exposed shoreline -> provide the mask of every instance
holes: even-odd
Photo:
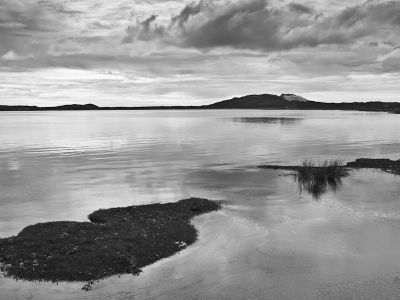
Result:
[[[197,232],[190,220],[195,216],[220,209],[222,203],[200,198],[190,198],[173,203],[159,204],[154,204],[97,210],[89,215],[90,222],[80,222],[64,221],[43,223],[27,226],[16,236],[0,239],[0,253],[1,271],[7,276],[18,279],[54,281],[93,281],[114,275],[127,273],[138,274],[141,268],[158,260],[172,255],[194,243],[197,238]]]

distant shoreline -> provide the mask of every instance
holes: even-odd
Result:
[[[241,97],[237,97],[207,105],[191,106],[159,106],[125,107],[120,106],[112,107],[103,107],[92,104],[73,104],[50,107],[46,107],[22,105],[0,105],[0,111],[65,111],[98,110],[104,111],[113,110],[194,110],[237,109],[251,109],[274,110],[325,110],[364,111],[385,112],[400,113],[400,102],[381,102],[377,101],[365,102],[344,102],[338,103],[310,101],[298,96],[295,96],[305,100],[288,100],[287,94],[282,94],[281,96],[269,94],[262,94],[260,95],[249,95]]]
[[[303,110],[326,111],[353,111],[376,112],[386,112],[400,114],[400,108],[381,108],[367,107],[361,108],[333,107],[329,108],[325,107],[315,107],[311,108],[305,107],[304,108],[298,107],[294,108],[288,107],[266,108],[254,108],[248,107],[244,108],[226,107],[193,106],[165,106],[155,107],[151,106],[147,107],[107,107],[87,108],[83,108],[78,105],[76,107],[64,108],[59,106],[51,107],[43,107],[29,106],[25,107],[15,106],[0,106],[0,112],[40,112],[63,111],[145,111],[168,110]]]
[[[22,106],[18,105],[14,106],[4,105],[0,105],[0,111],[89,111],[94,110],[92,111],[109,110],[168,110],[172,109],[177,110],[182,109],[207,109],[201,106],[157,106],[135,107],[101,107],[96,105],[90,104],[81,105],[77,104],[72,104],[70,105],[66,105],[50,107],[28,106]]]

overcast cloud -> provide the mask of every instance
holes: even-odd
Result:
[[[365,101],[370,100],[399,101],[400,83],[400,1],[328,1],[204,0],[200,1],[146,0],[115,0],[107,2],[95,0],[0,0],[0,104],[58,105],[65,103],[95,103],[101,105],[186,105],[203,104],[249,93],[297,93],[312,100],[329,101]]]

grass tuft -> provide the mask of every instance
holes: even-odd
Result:
[[[301,166],[298,167],[296,177],[300,190],[304,190],[312,194],[315,199],[320,199],[322,195],[328,191],[329,189],[333,191],[337,191],[340,187],[342,183],[341,178],[346,176],[349,174],[347,169],[343,165],[342,160],[338,159],[332,159],[330,160],[326,160],[315,162],[308,160],[304,160]]]

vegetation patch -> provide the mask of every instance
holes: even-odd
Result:
[[[342,166],[342,162],[339,160],[326,160],[320,163],[316,163],[309,161],[304,161],[302,165],[298,168],[296,177],[298,185],[301,191],[305,190],[309,193],[316,199],[320,199],[322,195],[328,191],[332,191],[335,192],[341,187],[342,183],[341,179],[349,174],[347,169]]]
[[[398,175],[400,175],[400,160],[382,159],[380,159],[360,158],[352,162],[348,162],[345,167],[354,168],[366,168],[379,169],[386,172]]]
[[[221,207],[221,203],[199,198],[190,198],[175,203],[155,204],[98,210],[89,215],[90,222],[79,222],[65,221],[40,223],[26,227],[16,236],[0,239],[0,254],[1,270],[5,275],[20,279],[58,281],[91,281],[117,274],[131,273],[138,274],[141,267],[148,265],[162,258],[170,256],[196,241],[197,235],[195,228],[191,225],[190,220],[194,216],[217,210]]]

